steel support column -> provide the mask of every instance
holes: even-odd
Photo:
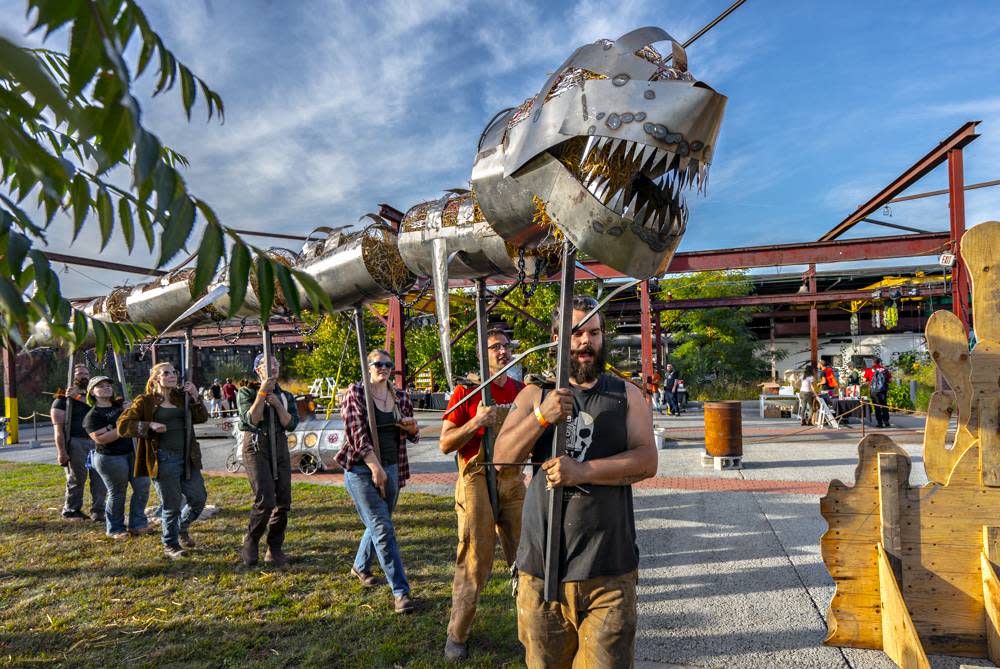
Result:
[[[394,297],[389,300],[389,314],[387,330],[387,350],[392,352],[395,365],[395,380],[398,388],[405,389],[406,385],[406,351],[404,333],[404,317],[402,304],[398,298]],[[388,340],[392,339],[391,348]]]
[[[4,411],[9,420],[7,426],[8,434],[7,443],[11,445],[18,443],[19,439],[19,419],[16,382],[16,353],[12,340],[7,336],[3,343],[2,355],[3,359],[4,389]]]
[[[645,395],[648,391],[648,383],[652,380],[653,372],[653,356],[651,310],[649,279],[641,283],[639,287],[640,297],[640,326],[642,366],[642,387]]]
[[[969,290],[969,282],[965,264],[960,255],[960,242],[965,230],[964,170],[962,149],[953,149],[948,152],[949,203],[950,215],[950,229],[952,241],[952,250],[955,255],[955,263],[952,269],[952,300],[953,312],[961,321],[967,333],[970,325],[968,312]]]
[[[655,370],[661,374],[664,368],[661,317],[661,312],[658,310],[653,313],[654,331]]]
[[[819,357],[818,352],[818,317],[817,304],[815,301],[810,304],[809,315],[810,351],[810,358],[814,371],[817,366]],[[816,278],[815,274],[816,270],[815,264],[810,264],[807,275],[808,287],[808,293],[815,295],[817,291]]]

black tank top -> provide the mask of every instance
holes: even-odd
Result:
[[[638,558],[631,486],[604,486],[585,484],[586,492],[577,488],[565,488],[563,495],[563,525],[560,542],[559,581],[579,581],[602,576],[618,576],[638,568]],[[604,373],[590,390],[573,387],[574,409],[568,431],[567,454],[582,462],[610,457],[627,450],[627,398],[623,379]],[[555,428],[550,426],[536,442],[532,455],[534,473],[525,496],[520,542],[516,562],[520,570],[543,579],[547,522],[548,494],[539,464],[550,457]]]
[[[400,430],[395,424],[395,415],[393,411],[384,412],[376,407],[375,411],[378,436],[379,441],[380,463],[384,466],[398,464],[399,456]]]

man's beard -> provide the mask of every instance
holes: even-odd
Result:
[[[605,371],[606,365],[606,353],[603,347],[599,350],[595,351],[592,347],[588,346],[572,352],[570,358],[570,376],[579,384],[584,384],[593,382]],[[577,356],[581,353],[590,353],[594,358],[591,362],[581,363]]]
[[[85,391],[89,382],[89,378],[87,379],[83,379],[75,381],[75,386],[79,389]]]

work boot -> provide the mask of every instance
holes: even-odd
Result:
[[[255,539],[248,535],[244,539],[243,545],[240,552],[242,561],[248,566],[253,566],[257,564],[259,559],[259,539]]]
[[[188,531],[183,529],[179,531],[179,541],[182,546],[186,548],[192,548],[196,547],[196,543],[191,537]]]
[[[415,608],[415,605],[412,599],[407,595],[403,595],[399,597],[395,597],[394,602],[394,612],[398,614],[404,614],[412,612]]]
[[[180,546],[164,546],[164,552],[165,556],[171,559],[177,559],[185,557],[186,555],[185,551],[182,550]]]
[[[289,559],[280,546],[268,546],[264,561],[268,564],[280,569],[287,566]]]
[[[468,656],[467,643],[455,641],[448,637],[446,641],[444,652],[445,661],[450,664],[460,662],[466,660]]]

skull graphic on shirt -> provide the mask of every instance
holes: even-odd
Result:
[[[567,441],[566,454],[580,462],[584,461],[592,442],[594,418],[588,413],[582,411],[567,421]]]

